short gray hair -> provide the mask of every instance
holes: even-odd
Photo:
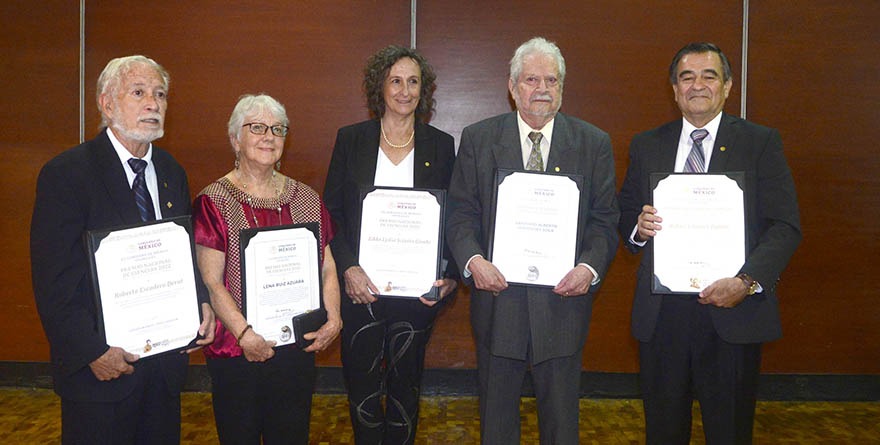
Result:
[[[517,82],[522,71],[523,64],[523,60],[526,56],[536,54],[541,54],[553,57],[557,63],[559,81],[560,85],[564,82],[565,74],[565,62],[560,50],[556,44],[542,37],[534,37],[518,47],[513,57],[510,62],[510,78],[513,83]]]
[[[268,112],[275,118],[282,122],[283,125],[289,126],[289,122],[284,105],[272,97],[263,93],[257,95],[247,94],[241,96],[230,117],[228,124],[228,135],[238,140],[241,134],[241,129],[245,123],[244,120],[248,115]]]
[[[108,94],[115,96],[121,84],[122,78],[132,70],[136,66],[146,66],[155,70],[161,78],[167,94],[170,86],[170,77],[168,72],[159,64],[152,59],[141,55],[133,55],[113,59],[109,61],[100,75],[97,82],[96,97],[97,104],[102,116],[101,128],[108,126],[111,120],[104,114],[101,105],[101,95]]]

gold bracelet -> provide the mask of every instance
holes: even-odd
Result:
[[[237,337],[236,340],[236,344],[240,346],[240,342],[243,337],[247,331],[252,329],[252,325],[248,324]]]

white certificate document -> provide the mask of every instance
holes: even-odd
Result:
[[[654,269],[653,292],[658,293],[697,293],[718,279],[735,276],[744,263],[746,245],[744,193],[737,180],[743,181],[743,174],[738,172],[725,174],[652,174],[653,194],[653,204],[662,220],[662,229],[654,236]]]
[[[444,192],[437,190],[398,189],[377,187],[363,197],[358,262],[372,282],[378,287],[380,296],[437,299],[436,291],[433,284],[438,278],[441,250]]]
[[[89,232],[90,250],[93,254],[93,277],[97,282],[96,286],[106,342],[143,358],[185,347],[197,336],[200,320],[194,268],[192,238],[186,228],[174,220],[162,220],[162,222],[118,230]]]
[[[243,230],[241,234],[242,298],[243,312],[255,332],[279,346],[295,342],[292,317],[319,308],[321,295],[321,276],[317,236],[317,223],[302,225],[293,225]]]
[[[531,172],[499,170],[497,180],[494,232],[489,254],[490,260],[504,276],[509,283],[554,287],[575,265],[578,240],[578,221],[586,215],[579,215],[580,191],[579,176],[556,175]]]

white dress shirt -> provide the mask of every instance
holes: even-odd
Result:
[[[139,158],[147,162],[147,166],[145,170],[145,180],[153,205],[157,221],[162,219],[161,206],[159,200],[159,193],[157,176],[154,164],[151,160],[152,150],[152,144],[150,144],[144,158]],[[128,163],[128,160],[134,157],[122,144],[116,137],[112,129],[108,127],[107,134],[117,154],[125,172],[129,186],[131,189],[136,174]]]

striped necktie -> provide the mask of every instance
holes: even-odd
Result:
[[[703,149],[702,141],[708,136],[709,132],[704,129],[696,129],[691,134],[691,138],[693,142],[692,148],[687,158],[684,168],[684,173],[705,173],[705,157]]]
[[[148,191],[145,179],[145,170],[147,166],[147,162],[141,159],[132,158],[127,161],[130,166],[136,175],[132,185],[132,189],[134,193],[137,206],[142,220],[145,221],[154,221],[156,218],[152,200]]]

